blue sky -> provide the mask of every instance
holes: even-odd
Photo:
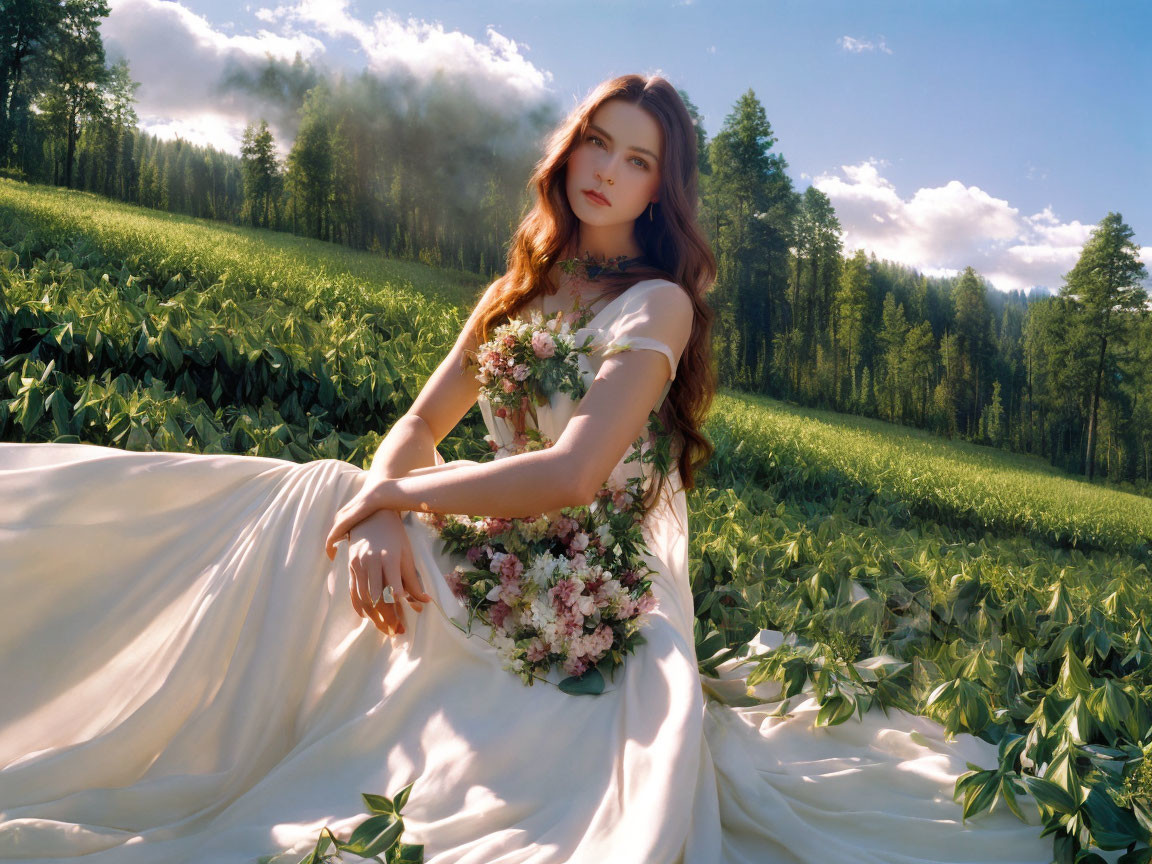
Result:
[[[336,0],[177,0],[112,0],[112,14],[102,28],[112,56],[126,55],[141,86],[138,109],[144,127],[237,152],[239,134],[255,106],[220,102],[209,86],[227,62],[257,64],[266,50],[289,59],[297,52],[332,71],[406,67],[420,76],[441,68],[492,80],[492,88],[569,109],[600,79],[624,72],[661,73],[685,91],[700,109],[710,137],[719,130],[737,98],[751,87],[765,108],[798,190],[813,183],[831,197],[844,228],[846,252],[859,247],[930,273],[953,273],[970,263],[1000,288],[1058,287],[1092,228],[1111,209],[1122,213],[1152,270],[1152,64],[1142,40],[1152,31],[1152,4],[1143,0],[1016,2],[921,0],[917,2],[757,2],[704,0],[547,2],[463,0],[377,3]]]

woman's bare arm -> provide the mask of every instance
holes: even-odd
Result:
[[[383,479],[404,477],[415,469],[436,468],[436,447],[460,421],[475,402],[479,391],[479,385],[473,373],[461,367],[462,357],[478,348],[469,333],[477,311],[488,299],[493,289],[491,284],[476,306],[449,353],[430,377],[407,412],[394,423],[375,453],[365,482],[366,486]]]
[[[634,440],[645,432],[649,415],[671,373],[667,360],[660,352],[641,350],[618,353],[605,359],[597,376],[559,440],[549,449],[524,453],[484,463],[465,464],[452,470],[384,480],[365,488],[340,511],[328,541],[329,555],[335,555],[335,542],[356,522],[380,508],[509,517],[529,516],[591,501],[597,490]],[[658,312],[654,312],[654,331],[680,355],[692,329],[692,302],[677,289],[675,294],[667,292]]]

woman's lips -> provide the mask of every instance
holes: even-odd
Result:
[[[606,206],[611,206],[609,202],[602,196],[590,190],[583,190],[583,192],[588,199],[594,203]]]

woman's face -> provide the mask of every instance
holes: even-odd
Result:
[[[661,173],[662,135],[659,124],[648,112],[636,105],[616,99],[604,103],[592,114],[584,138],[571,153],[567,164],[566,193],[574,214],[586,225],[602,228],[626,223],[630,226],[658,196]],[[594,191],[607,200],[606,204],[588,196],[584,190]]]

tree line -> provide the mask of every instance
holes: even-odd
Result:
[[[701,217],[720,266],[711,301],[717,313],[715,351],[721,385],[933,430],[944,435],[1041,455],[1064,469],[1146,490],[1152,486],[1152,317],[1132,229],[1113,211],[1101,219],[1057,294],[996,291],[970,266],[954,278],[928,278],[904,266],[843,248],[842,230],[830,200],[816,188],[795,189],[763,107],[750,89],[739,98],[718,133],[709,140],[692,100],[680,91],[697,124]],[[247,125],[239,156],[152,136],[137,129],[132,79],[126,61],[107,64],[97,22],[109,13],[105,0],[0,0],[0,172],[20,179],[77,188],[161,210],[285,231],[375,252],[494,276],[502,265],[508,240],[530,200],[525,185],[539,142],[509,148],[509,121],[483,109],[461,111],[460,83],[442,82],[417,95],[409,82],[384,82],[368,74],[328,80],[297,59],[289,66],[270,61],[262,83],[295,99],[297,130],[284,161],[265,118]],[[534,128],[546,129],[555,117],[533,116]]]

